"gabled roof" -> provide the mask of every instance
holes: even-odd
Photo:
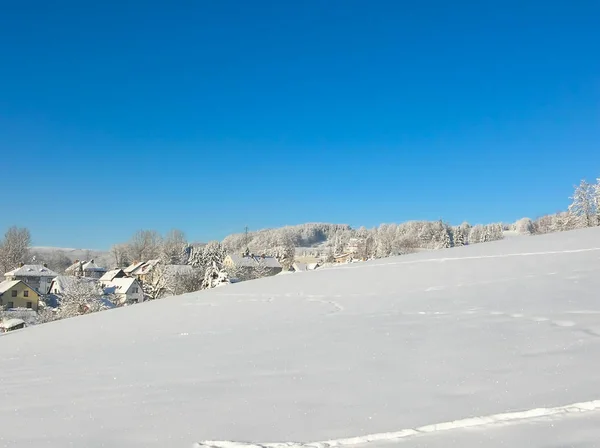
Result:
[[[81,269],[82,263],[78,261],[75,261],[74,263],[65,269],[65,273],[70,273],[74,272],[79,269]]]
[[[118,268],[117,269],[113,269],[106,272],[99,280],[102,282],[109,282],[118,277],[118,276],[122,276],[121,277],[125,275],[125,273],[122,269]]]
[[[154,260],[149,260],[143,264],[140,268],[134,272],[134,275],[143,275],[147,274],[153,270],[155,266],[159,264],[161,260],[159,259],[152,259]]]
[[[7,281],[0,282],[0,294],[2,294],[9,290],[16,285],[21,282],[21,280],[17,280],[11,281],[5,280]]]
[[[39,277],[55,277],[59,275],[57,273],[42,265],[25,265],[3,274],[7,277],[17,276],[22,277],[26,276]]]
[[[51,286],[50,292],[60,294],[64,292],[68,288],[74,285],[84,283],[95,283],[95,280],[83,277],[65,276],[58,276],[53,279]]]
[[[133,285],[137,283],[139,285],[138,279],[127,277],[121,278],[115,278],[111,281],[103,284],[104,288],[104,292],[107,294],[126,294]]]
[[[100,267],[95,264],[93,259],[85,263],[84,261],[84,263],[82,267],[84,271],[101,272],[107,272],[106,268]]]
[[[12,319],[8,319],[1,322],[0,323],[0,328],[9,329],[13,328],[20,325],[24,325],[26,323],[22,319],[18,319],[14,318]]]
[[[271,268],[281,268],[282,266],[276,258],[272,257],[250,256],[243,256],[236,254],[230,254],[229,257],[236,267],[256,267],[260,265]]]
[[[133,263],[127,267],[122,270],[127,274],[131,274],[145,264],[143,263],[145,262],[135,262],[137,263]]]

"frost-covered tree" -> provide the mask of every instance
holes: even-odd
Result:
[[[468,239],[469,244],[475,244],[479,243],[484,242],[484,232],[485,230],[483,225],[477,224],[470,229],[470,231]]]
[[[147,276],[145,280],[142,284],[142,288],[144,293],[144,300],[157,300],[169,295],[171,284],[164,263],[158,263]]]
[[[210,289],[230,283],[228,272],[218,267],[219,266],[214,262],[208,266],[205,272],[204,279],[202,283],[202,289]]]
[[[572,202],[568,210],[573,217],[578,227],[591,227],[594,223],[596,211],[595,206],[594,190],[593,186],[588,183],[583,179],[576,188],[572,197],[571,196]]]
[[[454,229],[454,246],[456,247],[460,247],[465,245],[465,234],[463,229],[460,225]]]
[[[173,229],[165,237],[162,242],[161,253],[161,260],[168,264],[175,264],[173,265],[183,264],[185,252],[185,250],[188,246],[185,235],[181,230]]]
[[[534,230],[533,221],[529,218],[525,217],[523,218],[522,218],[516,222],[514,228],[517,233],[526,235],[531,234],[532,234]]]
[[[443,225],[443,232],[442,234],[443,238],[442,242],[443,248],[449,248],[454,247],[455,243],[454,241],[454,237],[452,229],[449,225],[445,224],[441,224]]]
[[[191,252],[188,263],[189,264],[204,271],[214,263],[220,270],[222,268],[223,262],[227,254],[223,245],[217,241],[212,241],[204,246],[193,246]]]
[[[119,268],[124,267],[130,264],[131,260],[129,258],[129,246],[126,244],[116,244],[111,247],[110,252],[113,258],[114,262],[114,267]]]
[[[29,230],[26,228],[21,228],[14,226],[8,229],[5,234],[3,239],[0,243],[0,267],[3,273],[7,272],[17,267],[22,262],[27,262],[29,259],[29,248],[31,241],[31,236]]]
[[[162,238],[155,230],[138,230],[127,244],[128,248],[128,257],[131,262],[138,262],[159,259],[161,255],[162,245]]]
[[[98,283],[73,277],[67,277],[63,282],[64,288],[61,294],[58,315],[61,319],[104,310],[108,308],[108,301],[113,297],[105,295]]]
[[[595,225],[600,227],[600,178],[597,178],[596,183],[593,187],[593,193],[594,205],[596,212],[596,221]]]

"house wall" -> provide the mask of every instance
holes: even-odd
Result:
[[[54,277],[45,277],[23,276],[14,276],[9,279],[14,280],[20,280],[28,284],[32,288],[42,294],[47,294],[50,292],[50,288],[53,278]]]
[[[143,290],[141,284],[135,282],[129,289],[125,295],[126,303],[138,303],[143,302],[144,296]]]
[[[31,309],[37,312],[39,304],[39,295],[29,286],[23,283],[18,283],[7,291],[0,295],[0,305],[3,309],[16,308],[27,308],[27,303],[31,301]],[[12,291],[16,291],[16,297],[12,297]],[[29,297],[25,297],[25,291],[27,291]],[[8,306],[12,301],[12,307]]]

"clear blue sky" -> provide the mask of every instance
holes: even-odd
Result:
[[[36,245],[102,248],[127,239],[135,230],[180,228],[193,240],[219,239],[236,231],[316,221],[372,226],[384,222],[441,218],[452,223],[510,221],[565,209],[574,183],[600,176],[600,3],[596,1],[414,2],[365,0],[233,1],[31,1],[4,2],[0,10],[0,186],[4,201],[0,231],[11,225],[29,226]]]

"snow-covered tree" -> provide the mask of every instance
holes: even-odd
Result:
[[[204,279],[202,283],[202,289],[210,289],[230,283],[228,272],[218,267],[214,261],[212,264],[208,266],[205,272]]]
[[[463,228],[459,226],[455,228],[454,233],[454,246],[456,247],[460,247],[465,245],[465,234]]]
[[[130,264],[131,260],[129,258],[129,246],[126,244],[116,244],[111,247],[110,252],[113,258],[114,262],[114,267],[119,268],[124,267]]]
[[[147,276],[145,280],[142,284],[142,288],[144,293],[144,300],[157,300],[169,295],[171,284],[164,263],[158,263]]]
[[[572,202],[568,209],[577,224],[577,227],[590,227],[594,225],[596,211],[595,206],[594,187],[584,180],[583,179],[576,188],[572,197],[571,196]]]
[[[66,277],[63,281],[63,291],[61,294],[58,315],[61,318],[65,318],[77,316],[83,314],[100,311],[109,308],[108,304],[112,297],[105,295],[98,283],[89,280],[72,277]]]
[[[593,193],[594,205],[596,212],[596,221],[595,225],[600,227],[600,178],[597,178],[596,183],[593,187]]]
[[[167,264],[175,264],[173,265],[183,264],[183,260],[186,247],[188,246],[186,241],[185,234],[181,231],[177,229],[173,229],[167,234],[163,240],[161,250],[161,259]]]
[[[524,235],[532,234],[534,230],[533,229],[533,221],[529,218],[525,217],[523,218],[522,218],[516,222],[514,227],[516,232],[520,234],[526,234]]]
[[[484,230],[485,232],[484,226],[478,224],[472,227],[471,227],[468,239],[469,244],[475,244],[479,243],[484,242]]]
[[[21,228],[14,226],[8,229],[5,234],[3,239],[0,243],[0,267],[3,273],[18,267],[19,263],[29,261],[29,248],[31,240],[31,236],[29,230],[26,228]]]
[[[160,258],[162,247],[162,238],[155,230],[138,230],[127,244],[129,261],[134,262],[146,261]]]

